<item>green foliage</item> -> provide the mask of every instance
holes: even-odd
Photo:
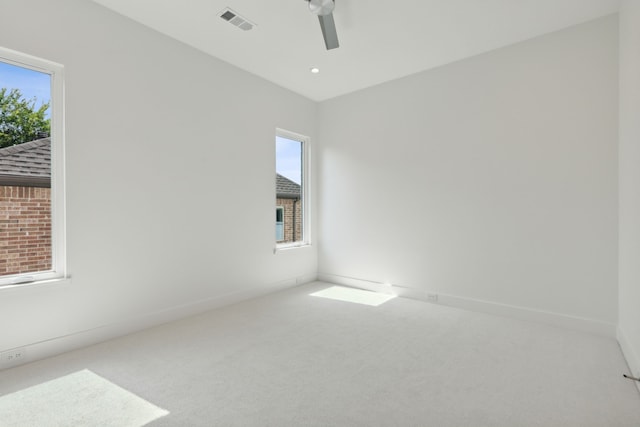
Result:
[[[49,103],[43,104],[40,108],[35,109],[36,97],[30,100],[24,99],[22,94],[19,89],[14,89],[0,88],[0,148],[2,148],[27,142],[38,138],[40,133],[50,133],[50,119],[45,119],[45,114],[49,107]]]

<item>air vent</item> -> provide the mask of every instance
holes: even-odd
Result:
[[[245,18],[241,16],[234,11],[229,8],[226,8],[217,15],[224,20],[245,31],[250,30],[256,25]]]

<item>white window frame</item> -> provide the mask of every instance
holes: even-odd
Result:
[[[302,181],[301,185],[302,199],[302,238],[300,241],[287,243],[276,243],[274,254],[281,250],[306,247],[311,245],[311,206],[312,202],[311,185],[311,172],[310,168],[311,162],[311,146],[310,137],[283,129],[277,127],[275,136],[300,142],[302,145]],[[276,160],[274,155],[274,170]],[[274,149],[275,147],[275,138],[274,140]]]
[[[51,114],[51,244],[51,269],[46,271],[24,273],[4,276],[0,276],[0,288],[12,287],[67,278],[66,254],[65,173],[64,161],[65,157],[64,142],[64,67],[60,64],[8,49],[0,47],[0,61],[20,67],[29,69],[50,75],[51,87],[51,98],[50,102]]]

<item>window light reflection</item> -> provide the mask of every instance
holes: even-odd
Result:
[[[383,294],[375,292],[339,286],[333,286],[311,294],[309,296],[319,297],[342,301],[372,306],[379,306],[396,297],[396,295]]]

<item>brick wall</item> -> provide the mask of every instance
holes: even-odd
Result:
[[[300,200],[280,198],[276,198],[276,205],[284,208],[284,216],[283,220],[284,226],[284,240],[279,243],[287,243],[302,240],[302,203]],[[295,211],[295,241],[294,238],[294,209]]]
[[[4,275],[51,270],[51,200],[49,188],[6,186],[0,186],[0,275]]]

